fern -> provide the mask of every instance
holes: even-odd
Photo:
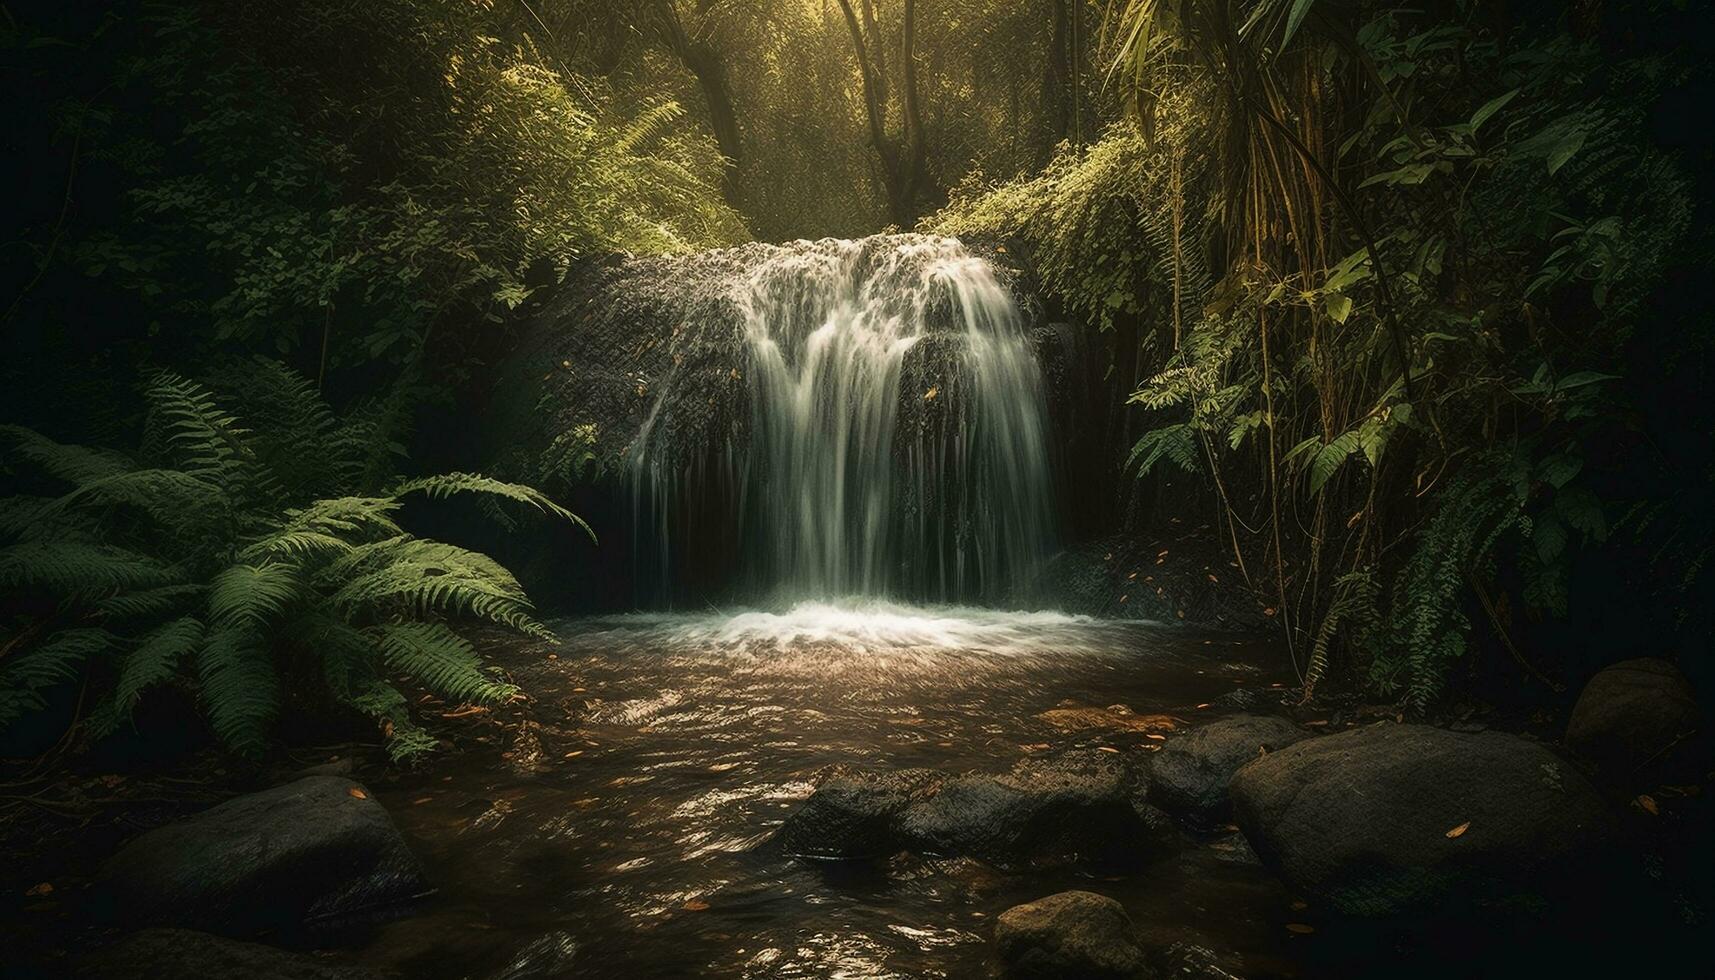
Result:
[[[88,659],[120,647],[120,638],[104,630],[96,628],[72,628],[55,632],[43,642],[23,652],[8,657],[0,671],[0,726],[11,724],[24,714],[45,707],[42,692],[57,685],[76,681]]]
[[[58,498],[16,497],[0,510],[0,526],[13,542],[0,547],[0,587],[55,600],[69,617],[101,626],[64,630],[23,645],[0,664],[0,726],[42,707],[46,689],[87,677],[102,684],[90,730],[98,736],[121,729],[152,688],[189,680],[221,743],[252,757],[262,751],[281,702],[278,663],[319,657],[322,681],[336,701],[376,718],[396,758],[422,751],[435,741],[410,721],[409,706],[388,675],[406,677],[450,698],[493,703],[514,691],[485,672],[478,652],[443,621],[460,618],[487,620],[533,636],[550,637],[516,578],[488,555],[405,533],[395,519],[404,495],[474,495],[587,526],[569,511],[529,487],[464,472],[395,482],[384,495],[356,495],[376,457],[319,400],[309,383],[278,364],[250,367],[261,426],[246,427],[204,386],[162,371],[143,385],[150,406],[140,464],[114,453],[63,445],[14,426],[0,432],[48,477],[73,486]],[[114,666],[94,670],[97,653],[122,654]]]
[[[259,634],[240,626],[229,626],[212,631],[198,654],[196,665],[204,705],[216,733],[223,743],[242,755],[259,756],[266,743],[266,734],[278,710],[278,678],[266,645]]]
[[[374,632],[389,668],[407,674],[450,701],[492,704],[506,700],[516,693],[516,687],[493,680],[482,670],[481,659],[473,646],[446,626],[436,623],[395,623],[374,627]]]
[[[1202,467],[1192,426],[1188,423],[1177,423],[1148,431],[1135,444],[1128,458],[1127,467],[1136,466],[1139,477],[1153,472],[1156,464],[1163,459],[1171,461],[1186,473],[1199,473]]]
[[[168,682],[175,676],[179,664],[192,656],[201,648],[204,635],[204,624],[194,617],[186,616],[168,622],[145,636],[137,647],[124,657],[110,701],[100,714],[95,733],[99,737],[110,733],[120,725],[130,720],[137,703],[149,688]]]
[[[0,587],[38,589],[54,597],[64,599],[91,599],[122,590],[172,584],[177,577],[170,567],[149,556],[115,546],[74,540],[50,541],[28,540],[0,549]]]

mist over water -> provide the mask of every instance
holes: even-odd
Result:
[[[1052,544],[1052,490],[1041,374],[1016,302],[990,265],[954,239],[916,235],[750,246],[736,274],[730,256],[716,263],[716,276],[686,275],[687,310],[736,309],[747,363],[742,372],[750,394],[748,439],[687,460],[684,447],[656,432],[663,406],[680,395],[669,378],[630,453],[641,540],[652,540],[665,574],[671,575],[675,536],[698,532],[673,516],[719,479],[731,483],[739,527],[732,576],[749,584],[747,599],[778,607],[836,596],[1017,604]]]

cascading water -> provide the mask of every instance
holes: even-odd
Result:
[[[891,234],[853,241],[829,239],[711,253],[709,275],[690,275],[674,286],[698,292],[684,307],[708,315],[735,314],[743,365],[730,369],[744,383],[749,417],[740,434],[687,457],[684,441],[663,433],[664,407],[685,415],[684,401],[699,394],[672,373],[661,387],[629,456],[641,523],[651,524],[664,569],[673,561],[672,539],[724,518],[690,506],[685,498],[714,492],[732,501],[734,536],[742,580],[780,600],[852,596],[995,601],[1018,596],[1042,561],[1052,538],[1052,490],[1041,374],[1017,304],[990,264],[952,238]]]

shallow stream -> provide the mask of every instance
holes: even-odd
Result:
[[[988,941],[994,918],[1009,906],[1074,886],[1099,891],[1124,902],[1149,945],[1191,944],[1212,950],[1217,963],[1244,976],[1297,975],[1291,896],[1252,862],[1236,837],[1218,838],[1131,878],[1090,878],[1071,872],[1007,875],[970,860],[901,856],[879,868],[819,864],[778,855],[763,845],[789,812],[811,793],[817,772],[835,764],[1003,771],[1027,755],[1078,745],[1144,753],[1161,742],[1121,724],[1075,729],[1115,713],[1053,710],[1115,706],[1194,721],[1217,716],[1221,696],[1282,682],[1255,665],[1285,663],[1278,653],[1228,634],[1070,616],[856,602],[801,604],[785,611],[629,616],[559,622],[560,644],[512,649],[499,657],[531,699],[537,726],[511,745],[460,756],[381,795],[441,888],[420,914],[385,925],[361,947],[363,959],[422,977],[637,976],[804,977],[985,976],[995,970]]]

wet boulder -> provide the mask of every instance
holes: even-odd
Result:
[[[1079,978],[1143,978],[1151,975],[1144,953],[1134,938],[1132,923],[1120,904],[1110,898],[1087,891],[1066,891],[1008,909],[998,917],[993,938],[1007,977],[1052,980]]]
[[[1591,885],[1615,822],[1596,789],[1577,769],[1537,743],[1499,732],[1459,733],[1426,726],[1383,724],[1299,742],[1256,759],[1235,773],[1230,787],[1235,819],[1261,860],[1295,891],[1343,913],[1364,916],[1471,913],[1484,908],[1541,906],[1545,895],[1597,894]]]
[[[1701,725],[1701,714],[1691,686],[1673,664],[1657,658],[1639,658],[1616,663],[1595,674],[1587,683],[1572,710],[1564,740],[1571,751],[1596,762],[1604,778],[1628,783],[1668,762],[1680,746],[1685,745]]]
[[[810,798],[784,822],[773,842],[791,855],[824,859],[879,859],[904,851],[951,857],[970,857],[1004,869],[1080,864],[1107,867],[1135,867],[1178,848],[1179,834],[1171,819],[1147,802],[1147,781],[1118,754],[1084,751],[1022,761],[1006,774],[944,774],[928,770],[866,771],[839,768],[823,778]]]
[[[1140,798],[1140,781],[1117,754],[1086,751],[1024,761],[1001,776],[974,774],[948,780],[934,795],[904,811],[899,827],[914,849],[938,854],[970,856],[1002,868],[1071,864],[1111,867],[1134,867],[1173,849],[1178,834],[1168,819]]]
[[[72,974],[79,980],[216,980],[220,978],[243,978],[247,980],[377,980],[379,975],[365,969],[326,958],[184,929],[149,929],[127,936],[114,945],[81,958]]]
[[[185,926],[235,936],[251,935],[267,930],[291,931],[375,915],[429,891],[420,866],[384,809],[360,784],[338,776],[313,776],[265,791],[239,797],[182,821],[148,831],[125,845],[102,869],[97,885],[114,918],[134,924]]]
[[[872,859],[888,857],[905,848],[897,829],[898,819],[907,807],[935,792],[943,778],[931,770],[865,771],[839,766],[821,779],[811,797],[787,818],[773,840],[790,855],[821,859]]]
[[[1151,801],[1167,810],[1210,821],[1223,819],[1229,810],[1228,785],[1235,771],[1267,752],[1277,751],[1309,737],[1309,733],[1286,719],[1271,716],[1239,715],[1204,725],[1168,742],[1155,756],[1151,778]]]

